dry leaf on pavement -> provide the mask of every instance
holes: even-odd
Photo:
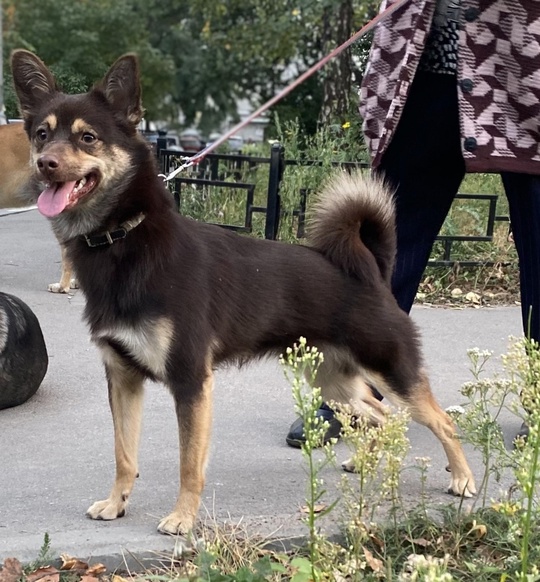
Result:
[[[44,566],[30,573],[26,577],[26,582],[60,582],[60,573],[56,567],[50,566]]]
[[[2,569],[0,569],[0,582],[17,582],[23,575],[23,571],[21,563],[15,558],[6,558]]]

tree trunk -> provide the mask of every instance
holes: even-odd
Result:
[[[331,121],[345,121],[349,112],[352,75],[352,64],[350,47],[327,63],[321,72],[323,83],[323,101],[319,118],[319,123],[327,123]],[[323,55],[326,55],[349,39],[352,33],[353,7],[352,0],[340,0],[338,6],[326,7],[323,12],[322,33],[322,47]]]

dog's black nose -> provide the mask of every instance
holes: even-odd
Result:
[[[50,154],[46,154],[39,157],[37,163],[38,168],[43,175],[48,176],[53,173],[57,170],[59,166],[59,162],[57,157]]]

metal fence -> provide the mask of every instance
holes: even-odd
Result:
[[[171,180],[171,189],[179,212],[183,212],[186,197],[202,197],[209,187],[226,189],[235,193],[243,198],[243,220],[242,224],[214,223],[222,227],[246,233],[253,233],[253,220],[255,215],[262,215],[264,219],[263,237],[273,240],[277,238],[281,219],[285,214],[281,202],[280,191],[287,168],[295,166],[312,166],[323,165],[320,161],[303,161],[286,159],[284,147],[277,143],[272,146],[270,157],[260,157],[237,154],[210,153],[196,166],[177,176]],[[485,261],[475,260],[459,261],[453,258],[453,245],[458,242],[492,242],[496,223],[507,222],[509,217],[497,214],[498,195],[494,194],[472,194],[458,193],[455,199],[478,200],[486,202],[487,207],[486,211],[485,232],[479,235],[460,234],[446,235],[441,234],[436,239],[442,243],[442,257],[429,261],[428,266],[453,266],[458,263],[463,266],[477,266],[489,264]],[[306,188],[298,188],[298,205],[293,211],[296,221],[296,236],[301,239],[304,235],[305,218],[309,200],[310,190]],[[181,163],[182,157],[192,155],[188,152],[182,152],[160,148],[158,143],[158,158],[161,171],[166,175]],[[333,164],[348,169],[367,168],[366,164],[349,162]],[[264,204],[255,204],[256,189],[265,189],[264,196],[259,193],[258,200],[264,200]],[[263,184],[257,177],[257,173],[263,168],[266,180]]]

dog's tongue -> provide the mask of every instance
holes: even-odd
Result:
[[[37,205],[40,212],[47,217],[54,217],[61,213],[67,205],[69,195],[75,186],[76,182],[71,180],[70,182],[58,183],[54,183],[43,191],[38,198]]]

